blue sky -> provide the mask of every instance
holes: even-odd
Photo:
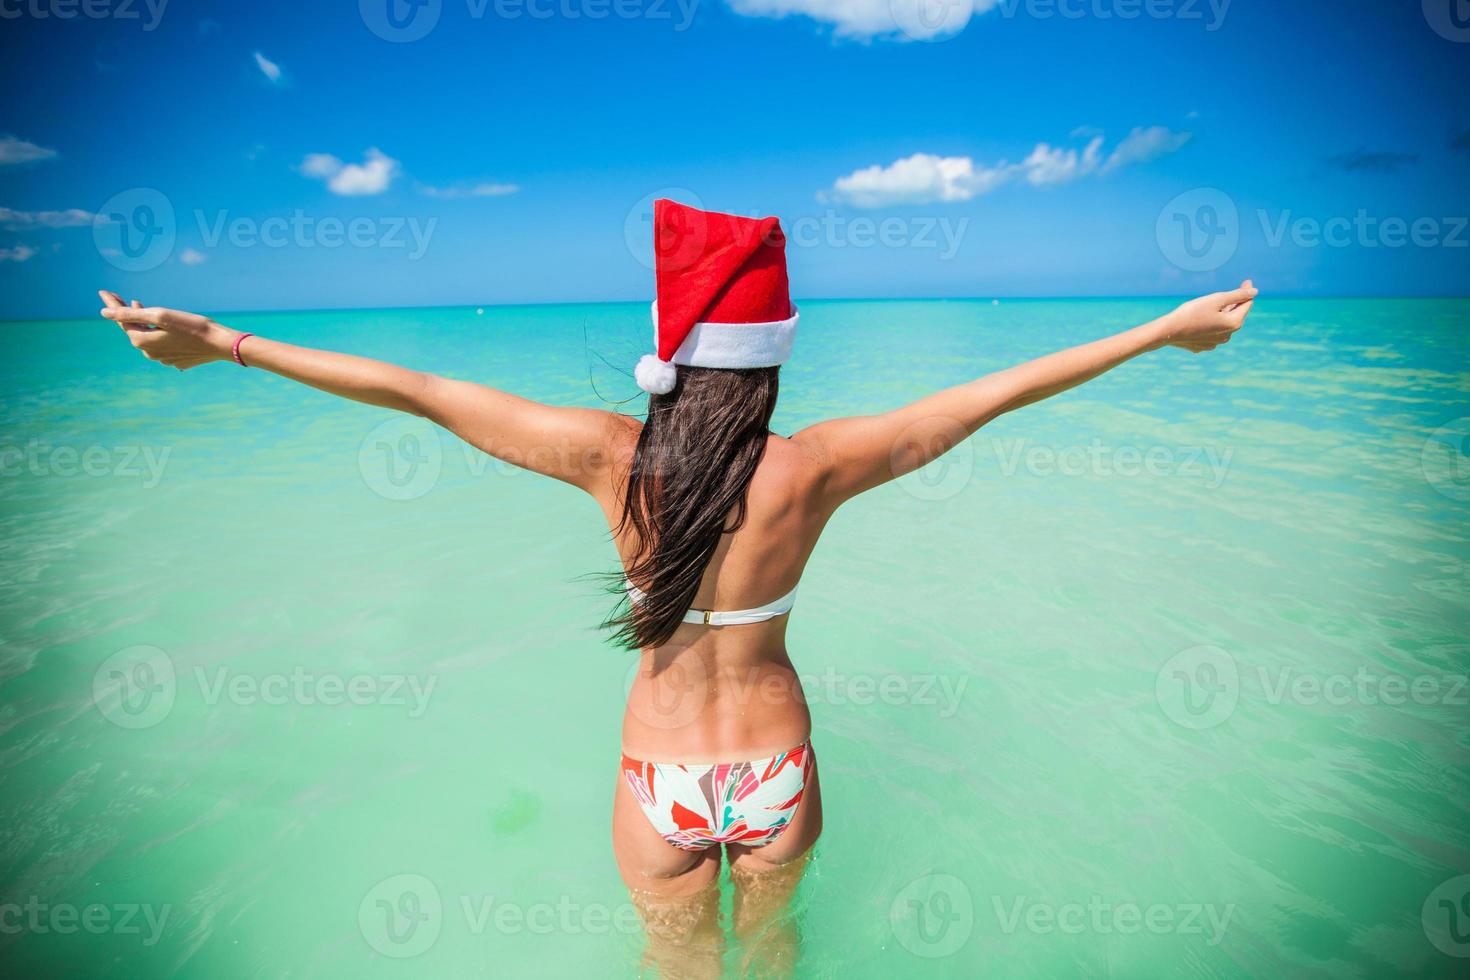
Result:
[[[790,261],[796,298],[1184,294],[1232,284],[1247,274],[1275,293],[1357,295],[1470,293],[1470,36],[1431,3],[1351,0],[1336,4],[1209,0],[970,0],[972,7],[918,0],[459,0],[218,3],[168,0],[1,0],[6,104],[0,111],[0,291],[6,319],[91,313],[99,285],[160,304],[209,310],[619,300],[651,297],[645,210],[658,193],[716,210],[781,216],[793,241]],[[415,40],[386,41],[390,2]]]

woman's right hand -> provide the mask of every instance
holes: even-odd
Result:
[[[1163,345],[1178,347],[1198,353],[1211,350],[1227,342],[1242,325],[1258,291],[1247,278],[1237,290],[1210,294],[1184,303],[1161,320],[1164,332]]]
[[[143,308],[136,299],[129,305],[113,292],[99,289],[99,295],[106,305],[101,312],[104,317],[118,323],[129,337],[131,343],[149,359],[183,370],[214,361],[231,360],[233,343],[238,333],[203,316],[164,308]]]

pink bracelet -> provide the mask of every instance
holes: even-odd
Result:
[[[243,333],[235,341],[233,347],[233,356],[235,361],[243,367],[249,367],[243,360],[240,354],[240,347],[243,341],[254,335],[251,333]]]

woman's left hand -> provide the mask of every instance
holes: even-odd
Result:
[[[144,308],[136,299],[129,305],[114,293],[99,289],[99,295],[106,305],[101,311],[102,316],[117,323],[124,330],[133,346],[142,352],[146,358],[183,370],[214,361],[233,359],[233,345],[238,333],[200,315],[163,308]]]

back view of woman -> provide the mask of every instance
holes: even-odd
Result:
[[[426,417],[488,453],[579,487],[599,501],[621,557],[624,599],[606,624],[641,660],[625,712],[613,802],[613,843],[617,866],[645,922],[651,956],[676,972],[718,975],[721,951],[718,880],[725,859],[735,885],[734,926],[761,976],[792,968],[795,940],[780,918],[823,823],[820,784],[808,713],[784,638],[803,570],[828,519],[845,500],[931,462],[996,416],[1074,387],[1140,354],[1171,345],[1201,353],[1227,341],[1242,324],[1257,293],[1251,284],[1191,301],[1146,325],[941,391],[893,412],[821,422],[786,438],[768,430],[777,398],[779,367],[791,354],[799,315],[790,302],[782,232],[776,218],[748,219],[658,201],[655,207],[656,301],[653,312],[656,354],[643,358],[634,374],[651,397],[645,421],[598,410],[547,406],[468,382],[452,380],[353,356],[298,347],[238,332],[198,315],[126,303],[105,290],[103,315],[119,324],[147,358],[182,369],[229,359],[341,396]]]

